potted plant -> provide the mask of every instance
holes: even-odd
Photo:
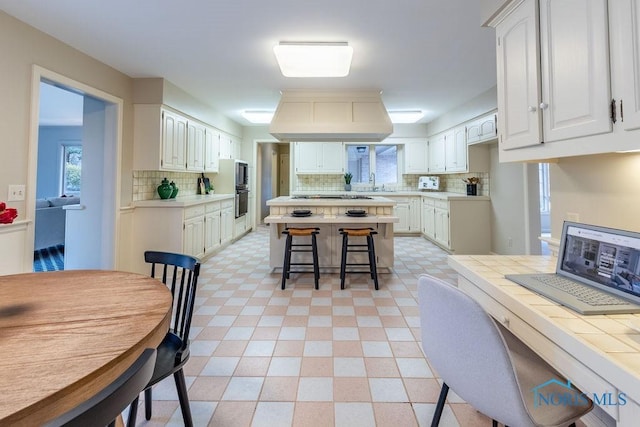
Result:
[[[352,173],[348,172],[344,174],[345,186],[345,190],[347,191],[351,191],[351,187]]]

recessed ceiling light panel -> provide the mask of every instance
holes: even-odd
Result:
[[[415,123],[423,117],[424,117],[424,112],[419,110],[412,110],[410,111],[388,111],[389,116],[391,121],[396,124],[403,123]]]
[[[345,42],[281,42],[274,47],[274,52],[282,73],[286,77],[346,77],[349,73],[353,53],[353,49]]]
[[[273,111],[257,110],[245,110],[242,114],[243,117],[251,123],[256,124],[269,124],[273,117],[274,113]]]

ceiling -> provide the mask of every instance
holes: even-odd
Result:
[[[422,122],[427,122],[496,85],[495,44],[494,30],[480,26],[480,2],[475,0],[328,0],[316,1],[294,0],[184,0],[179,2],[167,0],[120,0],[98,1],[74,0],[0,0],[0,9],[132,77],[162,77],[241,124],[249,125],[239,114],[244,110],[274,110],[283,89],[381,90],[383,101],[388,110],[424,110],[426,115]],[[286,78],[281,75],[272,48],[281,41],[347,41],[354,49],[351,71],[347,77],[310,79]]]

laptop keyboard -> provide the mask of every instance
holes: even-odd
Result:
[[[628,304],[628,301],[607,294],[601,291],[574,282],[559,276],[540,275],[542,276],[535,276],[535,278],[542,283],[549,286],[565,292],[574,296],[579,300],[591,306],[614,305],[623,305]]]

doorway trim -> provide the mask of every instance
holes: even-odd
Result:
[[[109,149],[105,151],[104,160],[106,175],[111,181],[113,191],[109,194],[105,194],[105,212],[111,214],[113,219],[111,223],[112,229],[105,234],[112,237],[112,242],[103,242],[103,247],[109,247],[110,266],[104,266],[115,270],[117,262],[117,255],[120,245],[120,232],[119,199],[121,191],[121,165],[123,118],[123,107],[124,103],[122,99],[80,82],[34,64],[32,68],[31,102],[29,138],[29,149],[26,193],[30,197],[25,201],[27,217],[33,219],[29,224],[26,237],[28,241],[25,247],[26,252],[25,259],[33,264],[34,235],[35,231],[35,199],[37,180],[38,154],[40,83],[43,79],[107,102],[106,116],[115,126],[115,133],[105,129],[105,144]]]

